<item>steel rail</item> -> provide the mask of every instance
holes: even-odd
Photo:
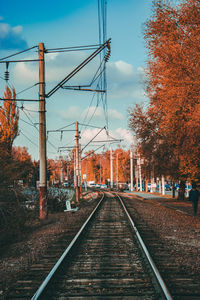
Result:
[[[35,300],[39,299],[40,296],[42,296],[42,294],[52,278],[58,269],[61,265],[64,259],[65,259],[69,252],[75,244],[76,242],[80,237],[80,236],[84,230],[95,213],[99,207],[105,195],[104,196],[104,192],[103,195],[99,202],[83,225],[82,226],[67,248],[61,256],[48,275],[42,283],[34,295],[31,299],[31,300]]]
[[[127,210],[127,209],[122,200],[120,196],[116,193],[115,193],[118,197],[121,203],[121,204],[124,209],[131,224],[135,232],[144,253],[153,271],[154,275],[156,278],[160,286],[163,293],[167,300],[173,300],[173,299],[164,281],[153,260],[142,239],[140,234],[137,229],[130,215]]]

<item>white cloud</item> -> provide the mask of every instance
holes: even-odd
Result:
[[[14,75],[13,75],[15,83],[23,83],[24,85],[29,84],[33,84],[39,80],[38,69],[37,71],[36,65],[30,64],[32,65],[22,62],[21,63],[17,63],[14,69]]]
[[[23,28],[21,25],[17,25],[19,26],[12,27],[14,28],[12,29],[14,33],[19,34],[22,32]]]
[[[124,128],[117,128],[116,130],[116,134],[118,137],[119,138],[124,140],[124,143],[130,145],[135,143],[135,140],[133,136],[130,131]]]
[[[95,135],[97,135],[97,137],[90,143],[93,145],[95,145],[95,141],[101,141],[107,145],[112,144],[110,141],[115,139],[118,140],[122,140],[121,143],[121,145],[124,145],[129,148],[130,146],[135,144],[135,140],[130,131],[124,128],[118,128],[115,130],[113,130],[108,133],[108,136],[105,130],[101,131],[98,135],[97,134],[100,130],[98,129],[87,129],[84,131],[83,132],[81,136],[81,144],[86,144],[93,139]],[[115,144],[117,145],[119,143],[121,142],[119,142]],[[104,142],[107,141],[108,141],[108,143]]]
[[[120,60],[121,61],[112,62],[108,63],[108,68],[107,66],[108,74],[108,94],[109,98],[119,98],[117,99],[124,98],[131,98],[137,100],[139,100],[144,99],[145,95],[144,89],[145,73],[144,68],[140,67],[136,70],[135,71],[132,65]]]
[[[141,67],[134,69],[133,65],[129,64],[124,61],[120,60],[115,62],[108,62],[107,67],[108,97],[111,99],[133,99],[137,101],[145,100],[145,91],[144,87],[145,77],[145,70]],[[54,86],[74,70],[88,55],[88,53],[68,53],[62,54],[54,53],[45,54],[45,65],[46,87],[47,89]],[[34,83],[33,80],[38,81],[38,67],[36,63],[30,63],[25,65],[21,63],[18,63],[15,69],[15,75],[18,84],[21,79],[21,83],[26,84]],[[86,66],[68,81],[66,85],[89,85],[97,69],[98,61],[94,60]]]
[[[74,120],[72,121],[79,119],[82,112],[81,108],[77,106],[73,106],[69,107],[66,111],[62,111],[64,110],[58,112],[59,116],[60,116],[65,120]]]
[[[108,115],[109,119],[113,119],[122,120],[124,118],[122,114],[119,112],[113,109],[108,109]]]
[[[9,24],[3,23],[1,23],[0,26],[0,39],[4,39],[9,32],[10,28]]]
[[[114,63],[115,67],[119,70],[119,72],[125,75],[129,75],[127,76],[133,75],[134,69],[133,71],[133,67],[132,65],[120,60],[121,61],[118,61]]]
[[[87,122],[89,120],[90,120],[91,117],[93,121],[103,121],[105,120],[105,116],[104,111],[102,107],[98,107],[92,106],[83,110],[78,106],[71,106],[65,111],[59,111],[59,117],[60,115],[63,119],[70,120],[80,120],[80,121],[86,117]],[[122,114],[116,110],[114,109],[108,109],[108,116],[110,120],[121,120],[124,118]]]
[[[21,35],[23,29],[24,28],[20,25],[13,27],[6,23],[0,23],[0,46],[1,50],[23,49],[24,49],[28,48],[27,43],[23,38]],[[0,22],[2,19],[2,17],[0,17]]]

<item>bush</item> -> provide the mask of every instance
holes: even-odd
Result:
[[[20,203],[19,199],[15,190],[10,189],[4,190],[6,189],[1,189],[0,192],[0,239],[1,245],[8,243],[12,238],[12,242],[13,241],[20,238],[22,234],[26,220],[26,214],[25,210]]]

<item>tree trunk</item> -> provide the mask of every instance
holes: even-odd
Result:
[[[175,189],[176,191],[175,187],[175,183],[173,181],[172,186],[172,197],[175,198]]]

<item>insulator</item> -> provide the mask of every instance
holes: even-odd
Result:
[[[9,79],[9,72],[10,71],[6,70],[4,76],[6,81],[10,80]]]
[[[107,62],[110,56],[111,51],[110,44],[111,43],[107,42],[107,52],[105,56],[105,61]]]

